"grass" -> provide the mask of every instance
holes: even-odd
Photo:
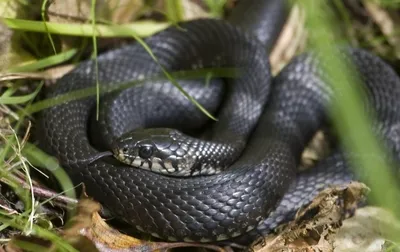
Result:
[[[74,48],[42,59],[40,59],[34,62],[29,62],[25,64],[23,64],[19,66],[12,67],[8,69],[8,72],[12,73],[31,72],[36,71],[53,66],[60,64],[69,60],[77,53],[77,49]]]
[[[97,24],[93,26],[92,24],[69,24],[49,22],[36,21],[12,18],[4,18],[3,21],[9,28],[17,30],[46,33],[47,32],[53,34],[86,37],[92,37],[94,33],[96,37],[113,38],[130,37],[134,34],[139,37],[148,37],[155,33],[164,29],[170,25],[170,23],[161,23],[150,21],[139,21],[131,24],[117,25],[107,25]]]
[[[109,91],[95,88],[68,94],[57,102],[53,100],[33,101],[41,87],[41,85],[29,93],[15,95],[26,84],[19,82],[9,83],[0,97],[0,105],[4,108],[11,108],[6,115],[7,120],[17,122],[16,127],[0,131],[2,139],[5,144],[1,149],[0,172],[3,182],[8,184],[25,204],[26,208],[25,212],[16,214],[0,211],[1,230],[10,227],[21,231],[25,234],[32,234],[55,242],[61,251],[77,251],[53,231],[42,227],[35,223],[35,210],[40,203],[35,199],[31,190],[22,188],[15,178],[16,172],[22,170],[25,175],[27,183],[31,185],[30,172],[31,167],[38,166],[46,169],[53,174],[62,185],[62,191],[70,197],[75,198],[72,184],[67,175],[54,158],[49,156],[28,142],[19,133],[26,122],[26,117],[33,113],[62,102],[94,95]],[[349,150],[359,153],[373,153],[377,155],[384,155],[383,151],[378,142],[370,133],[368,127],[370,120],[362,111],[362,97],[356,88],[347,84],[355,80],[348,74],[349,69],[344,69],[337,57],[333,53],[331,34],[336,34],[336,24],[340,22],[327,12],[328,7],[323,5],[322,1],[302,1],[303,6],[307,11],[307,23],[308,29],[313,31],[309,41],[310,47],[321,52],[322,57],[330,62],[331,67],[325,70],[339,77],[339,81],[331,84],[334,91],[341,94],[337,96],[337,101],[332,109],[335,124],[342,139],[351,139],[345,142],[345,147]],[[22,62],[6,70],[10,72],[30,72],[39,71],[74,59],[80,61],[76,58],[78,50],[74,48],[65,51],[57,52],[54,44],[53,37],[59,35],[66,35],[92,38],[95,58],[97,54],[97,42],[99,38],[135,38],[146,48],[142,38],[147,37],[183,19],[182,8],[178,1],[166,1],[166,22],[155,22],[151,20],[137,21],[130,23],[118,25],[104,22],[98,23],[94,11],[94,0],[91,15],[88,23],[82,24],[45,22],[13,18],[2,18],[3,23],[11,29],[22,31],[38,32],[46,34],[52,45],[54,55],[39,59],[34,62]],[[400,195],[396,182],[389,172],[390,164],[381,160],[373,160],[365,158],[360,158],[352,161],[369,175],[365,177],[372,190],[371,197],[376,204],[389,208],[395,213],[400,213],[397,205],[391,203],[396,202],[396,195]],[[179,88],[176,78],[201,76],[209,78],[210,68],[202,71],[170,73],[163,69],[163,74],[169,78]],[[222,18],[223,8],[227,1],[221,0],[212,1],[204,0],[210,11],[211,17]],[[346,27],[351,27],[351,16],[340,2],[335,0]],[[234,69],[213,69],[213,76],[231,76],[235,74]],[[400,1],[376,1],[382,6],[389,8],[400,8]],[[341,41],[355,41],[351,36],[355,31],[339,35]],[[121,88],[140,84],[140,82],[125,83]],[[41,16],[45,20],[46,9],[44,0]],[[28,249],[34,245],[22,244],[20,246]],[[147,49],[151,56],[157,61],[149,48]],[[357,125],[351,128],[347,125]]]

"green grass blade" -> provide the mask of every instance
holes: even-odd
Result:
[[[45,13],[46,9],[45,9],[48,2],[48,0],[44,0],[41,7],[41,15],[44,26],[46,30],[47,35],[53,50],[54,54],[58,54],[57,53],[54,42],[52,38],[51,33],[49,33],[48,28],[46,22]]]
[[[24,19],[2,18],[1,20],[11,29],[45,33],[46,32],[53,34],[87,37],[92,37],[94,33],[98,37],[130,37],[134,34],[139,37],[148,37],[170,26],[170,23],[149,21],[139,21],[130,24],[112,25],[103,25],[97,24],[94,28],[92,24],[69,24],[49,22],[25,20]]]
[[[43,84],[43,83],[37,87],[35,91],[30,94],[21,96],[9,96],[9,93],[5,92],[1,97],[0,95],[0,104],[6,105],[15,104],[20,104],[25,103],[33,99],[37,95],[41,88]]]
[[[52,66],[62,63],[71,59],[77,53],[77,49],[70,49],[70,50],[54,55],[41,59],[35,62],[31,63],[21,66],[19,66],[8,69],[8,72],[14,73],[17,72],[26,72],[35,71]]]
[[[65,241],[59,236],[56,234],[37,225],[33,225],[32,234],[44,239],[47,239],[53,242],[57,245],[58,251],[79,252],[74,247]],[[22,230],[23,230],[24,226],[23,224],[26,220],[22,219],[23,215],[13,218],[7,217],[3,215],[0,215],[0,221],[1,223],[5,223],[17,229]]]
[[[206,115],[213,120],[217,121],[217,119],[212,115],[199,103],[182,88],[182,87],[173,77],[159,62],[157,58],[153,53],[152,51],[143,40],[138,37],[134,38],[140,43],[153,59],[159,66],[163,73],[174,86],[188,99],[201,111]]]
[[[96,120],[98,119],[99,115],[100,93],[100,86],[98,78],[98,64],[97,57],[98,53],[97,48],[97,42],[95,30],[96,24],[96,17],[95,13],[96,9],[96,0],[91,0],[91,16],[93,31],[92,40],[93,48],[93,52],[92,59],[94,60],[95,66],[95,72],[96,92]]]
[[[167,0],[165,1],[166,7],[166,11],[167,19],[173,23],[175,23],[179,22],[183,20],[183,9],[182,5],[181,0]]]
[[[18,247],[24,250],[25,251],[46,251],[48,248],[45,246],[40,245],[35,243],[23,240],[16,238],[18,239],[13,238],[12,243]]]
[[[23,155],[35,166],[42,167],[52,173],[60,184],[62,188],[65,193],[65,195],[71,198],[76,199],[75,190],[71,190],[74,186],[67,173],[60,166],[58,162],[54,157],[50,156],[34,145],[28,142],[22,151]]]
[[[203,1],[206,5],[210,11],[210,14],[215,18],[222,18],[224,13],[224,7],[227,1],[228,0],[203,0]]]
[[[0,100],[1,98],[2,97],[11,97],[17,90],[18,92],[18,89],[14,87],[9,87],[11,88],[6,89],[3,94],[2,96],[1,94]]]

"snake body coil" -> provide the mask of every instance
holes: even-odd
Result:
[[[99,152],[91,143],[99,140],[88,135],[90,117],[95,107],[95,97],[71,101],[45,110],[41,115],[39,127],[41,145],[57,157],[76,182],[84,181],[88,193],[107,207],[119,217],[130,223],[140,231],[169,240],[202,241],[225,240],[242,235],[252,230],[267,230],[277,223],[268,217],[283,196],[282,201],[273,215],[280,218],[311,198],[323,185],[338,183],[351,180],[344,156],[339,150],[335,152],[312,171],[296,176],[296,170],[302,151],[312,136],[327,119],[325,110],[332,100],[331,90],[325,82],[313,56],[309,54],[297,57],[275,78],[272,86],[268,62],[263,45],[239,29],[224,21],[203,19],[182,23],[179,28],[171,27],[147,39],[146,42],[160,62],[168,71],[187,70],[195,68],[239,67],[241,75],[237,78],[226,78],[228,94],[218,114],[219,121],[213,126],[213,136],[219,139],[238,141],[248,138],[247,144],[240,157],[229,169],[212,176],[189,178],[168,177],[148,171],[133,168],[114,161],[98,160],[92,163],[89,158]],[[121,112],[115,115],[112,122],[118,134],[133,126],[158,126],[162,123],[178,124],[193,116],[194,107],[179,107],[183,104],[189,104],[170,83],[156,83],[133,88],[131,92],[121,93],[123,103],[118,103]],[[394,71],[378,58],[362,50],[348,49],[339,51],[341,55],[355,63],[356,68],[365,84],[372,106],[378,113],[377,127],[393,150],[399,150],[398,141],[394,138],[400,114],[397,98],[400,97],[400,81]],[[160,68],[139,43],[105,53],[98,58],[98,76],[100,84],[105,87],[128,81],[140,79],[162,73]],[[84,88],[93,87],[95,82],[94,63],[87,60],[63,78],[49,91],[48,98]],[[214,89],[190,83],[183,87],[201,103],[208,105],[222,90],[216,82]],[[194,127],[205,123],[205,117],[198,114]],[[137,108],[135,115],[129,115],[133,107]]]

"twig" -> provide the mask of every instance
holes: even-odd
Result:
[[[38,185],[33,185],[33,186],[32,190],[35,196],[46,199],[53,198],[54,204],[61,207],[65,207],[67,205],[76,205],[78,202],[78,200],[65,196],[46,188],[42,187]],[[18,177],[14,176],[13,177],[17,182],[21,184],[24,189],[31,189],[29,185],[22,179]]]

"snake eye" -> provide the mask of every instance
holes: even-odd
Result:
[[[123,153],[128,153],[129,149],[128,147],[123,147],[122,150]]]
[[[150,158],[153,153],[153,149],[152,146],[142,146],[141,148],[140,146],[139,152],[139,156],[144,159]]]

